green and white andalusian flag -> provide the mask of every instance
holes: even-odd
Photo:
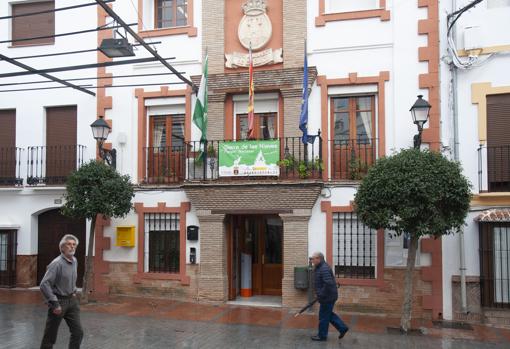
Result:
[[[207,124],[208,120],[207,113],[208,95],[207,97],[208,63],[208,57],[206,54],[205,62],[199,88],[196,102],[193,117],[193,122],[198,128],[201,132],[200,141],[203,142],[206,140],[207,134]]]

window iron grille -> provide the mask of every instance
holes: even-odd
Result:
[[[146,245],[145,257],[146,271],[158,273],[179,273],[180,269],[180,243],[179,214],[175,213],[146,213],[144,216],[145,222],[146,240],[145,247]]]

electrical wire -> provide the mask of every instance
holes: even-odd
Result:
[[[102,76],[90,77],[78,78],[66,79],[66,81],[72,81],[95,80],[112,79],[125,78],[130,78],[154,76],[170,75],[174,75],[174,73],[168,72],[163,73],[158,73],[136,74],[126,75],[110,76]],[[49,83],[52,81],[29,81],[27,82],[20,82],[6,83],[0,84],[0,87],[4,86],[25,85],[38,84],[45,83]]]
[[[88,3],[84,4],[76,5],[65,7],[48,10],[33,12],[15,15],[6,16],[0,17],[0,20],[6,19],[19,18],[19,17],[32,16],[42,14],[55,12],[79,8],[90,6],[95,6],[98,4],[96,3]],[[110,3],[116,1],[114,0],[104,0],[105,3]]]
[[[0,44],[5,43],[13,43],[18,42],[35,40],[42,39],[60,37],[74,35],[86,33],[113,29],[120,28],[124,27],[122,25],[118,25],[116,26],[108,27],[106,26],[98,27],[94,29],[90,29],[79,31],[63,33],[57,34],[26,38],[7,40],[0,41]],[[130,23],[132,24],[127,24],[127,26],[133,26],[138,24],[136,23]]]
[[[455,42],[454,33],[453,29],[455,24],[464,13],[473,8],[485,0],[474,0],[465,6],[455,11],[447,16],[447,36],[448,50],[451,54],[452,62],[454,66],[460,69],[470,69],[478,67],[484,64],[494,56],[494,54],[491,54],[484,58],[479,57],[474,55],[469,55],[467,59],[462,59],[458,54]]]
[[[79,87],[90,89],[110,88],[131,87],[154,86],[166,86],[171,85],[186,84],[182,81],[177,82],[166,82],[154,83],[132,84],[128,84],[104,86],[80,85],[77,86]],[[0,93],[5,92],[19,92],[26,91],[45,90],[71,88],[73,88],[69,86],[52,86],[48,87],[31,88],[23,89],[18,89],[0,90]]]

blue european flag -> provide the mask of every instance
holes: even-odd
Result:
[[[305,43],[304,62],[303,85],[303,89],[301,105],[301,111],[299,125],[299,129],[303,132],[302,141],[305,144],[309,142],[307,126],[308,122],[308,71],[306,41]]]

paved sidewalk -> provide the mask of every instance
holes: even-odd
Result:
[[[472,330],[460,330],[436,328],[429,322],[424,321],[416,322],[413,326],[422,328],[426,334],[421,336],[404,336],[387,333],[387,326],[398,326],[398,319],[352,315],[342,316],[352,329],[341,342],[332,330],[328,342],[312,342],[309,337],[316,332],[317,317],[313,315],[306,315],[295,318],[286,309],[242,307],[237,306],[196,304],[161,300],[120,297],[115,299],[107,299],[82,307],[82,322],[86,331],[82,348],[119,348],[123,349],[140,348],[295,348],[474,348],[510,348],[510,330],[474,325]],[[38,348],[42,335],[47,308],[41,302],[40,294],[34,291],[0,290],[0,348]],[[66,348],[69,335],[67,327],[63,322],[56,348]]]

